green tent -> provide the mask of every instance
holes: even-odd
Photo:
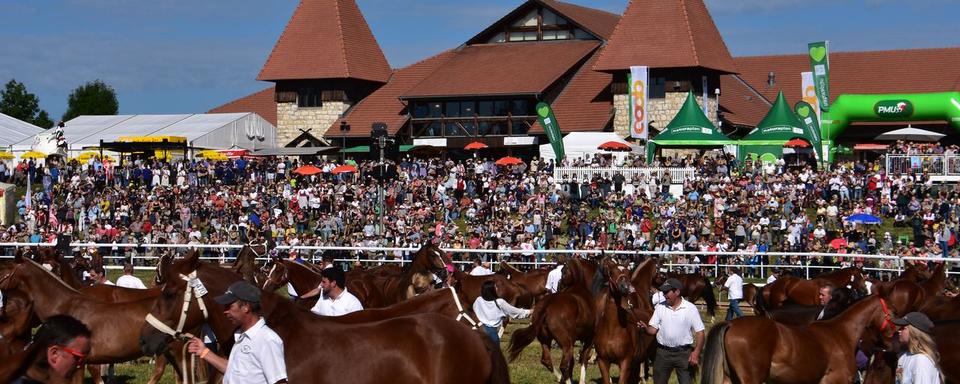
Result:
[[[778,158],[783,157],[783,145],[788,141],[798,137],[807,140],[815,150],[819,152],[818,143],[814,143],[814,135],[806,129],[787,102],[781,90],[774,104],[755,129],[746,135],[739,143],[740,148],[739,152],[741,160],[753,153],[760,155],[769,155],[762,157],[770,159],[772,155]]]
[[[652,163],[657,147],[686,147],[717,146],[737,143],[730,139],[719,131],[706,116],[696,101],[695,95],[690,91],[684,104],[671,122],[647,144],[647,155],[648,163]]]
[[[356,146],[344,149],[340,152],[345,153],[369,153],[370,151],[370,147],[368,146],[362,145],[360,146]]]

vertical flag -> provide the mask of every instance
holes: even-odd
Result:
[[[648,119],[646,111],[648,95],[648,67],[644,66],[630,66],[629,88],[630,108],[630,137],[646,140],[649,138]]]
[[[556,156],[556,164],[561,164],[565,157],[564,149],[561,132],[552,108],[546,102],[539,102],[536,107],[539,122],[547,135]]]
[[[808,45],[811,68],[813,73],[815,87],[820,109],[825,112],[829,111],[829,65],[828,42],[824,41],[820,42],[809,43]]]
[[[819,123],[815,113],[814,107],[806,101],[801,100],[795,104],[794,111],[799,118],[804,127],[805,133],[816,153],[819,159],[823,159],[822,153],[820,129]]]
[[[704,75],[702,78],[702,101],[703,99],[702,106],[703,112],[709,119],[708,106],[708,77]]]
[[[813,72],[801,72],[801,78],[802,82],[801,89],[801,100],[810,106],[815,115],[814,120],[816,127],[813,133],[816,134],[819,142],[811,142],[818,149],[817,152],[820,157],[821,161],[827,160],[823,156],[829,156],[830,143],[828,137],[826,141],[821,139],[822,135],[820,121],[822,112],[819,105]],[[799,110],[800,106],[799,103],[795,107],[795,112],[797,112],[801,119],[807,126],[805,116],[800,115]]]

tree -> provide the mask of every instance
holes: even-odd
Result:
[[[81,115],[116,115],[119,109],[119,105],[114,89],[110,86],[98,79],[87,83],[73,90],[68,99],[68,108],[61,120],[67,121]]]
[[[44,128],[49,128],[53,126],[53,122],[51,121],[47,112],[39,108],[39,100],[37,96],[27,91],[24,84],[12,79],[6,84],[2,93],[0,93],[0,113],[2,113],[15,118]]]

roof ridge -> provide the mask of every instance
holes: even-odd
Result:
[[[262,67],[256,78],[258,81],[263,75],[269,63],[273,58],[279,46],[279,42],[283,40],[284,35],[288,32],[288,28],[290,27],[289,20],[277,40],[274,44],[268,57],[266,63]],[[291,16],[291,20],[295,15],[297,15],[301,8],[304,4],[305,0],[300,0],[297,6],[294,10]]]
[[[619,17],[621,15],[611,12],[602,9],[589,7],[585,6],[564,1],[556,0],[549,0],[551,1],[565,5],[575,7],[587,11],[600,12]]]
[[[752,93],[769,106],[774,104],[768,100],[758,91],[754,87],[748,83],[738,74],[732,74],[733,78],[740,83],[745,87]]]
[[[697,52],[697,48],[693,33],[691,26],[689,15],[687,11],[687,0],[679,0],[680,2],[681,13],[684,20],[684,24],[687,32],[687,37],[690,43],[691,49],[693,56],[693,61],[698,65],[702,64],[700,60]]]
[[[599,63],[605,53],[611,39],[616,35],[622,24],[625,18],[622,16],[626,14],[626,10],[629,9],[633,2],[633,0],[628,0],[628,3],[625,8],[624,13],[620,18],[614,28],[610,35],[610,38],[603,41],[603,48],[600,53],[597,59],[597,62],[594,63],[594,67]]]
[[[347,77],[349,77],[351,69],[348,62],[346,49],[345,42],[346,37],[344,35],[345,29],[344,31],[342,20],[342,16],[343,8],[341,4],[341,0],[335,0],[336,12],[337,28],[340,32],[340,37],[338,42],[340,46],[341,55],[343,64],[346,72]]]

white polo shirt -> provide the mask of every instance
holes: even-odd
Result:
[[[658,343],[663,346],[670,347],[677,347],[687,345],[692,345],[694,341],[693,337],[694,333],[703,331],[705,328],[697,308],[693,304],[686,300],[681,298],[681,304],[675,309],[665,302],[656,306],[653,314],[648,324],[658,329],[656,336]]]
[[[476,266],[471,270],[469,274],[473,276],[482,276],[491,275],[495,273],[491,270],[483,266]]]
[[[546,281],[545,286],[548,291],[552,293],[556,293],[558,289],[559,283],[562,277],[562,273],[563,265],[559,265],[554,269],[549,272]]]
[[[353,295],[344,288],[339,297],[335,300],[324,294],[317,302],[311,310],[312,312],[321,316],[341,316],[353,312],[363,310],[362,303]]]
[[[926,355],[920,354],[915,354],[905,353],[898,358],[896,374],[896,382],[904,384],[937,384],[941,383],[938,369]]]
[[[739,275],[735,274],[731,274],[726,281],[724,285],[728,290],[730,300],[738,300],[743,298],[743,280]]]
[[[124,275],[119,277],[116,284],[117,286],[121,287],[137,289],[147,289],[143,282],[138,278],[134,276],[130,275]]]
[[[271,329],[265,323],[262,317],[249,329],[241,333],[235,333],[235,343],[229,357],[226,371],[223,380],[223,384],[273,384],[287,378],[284,356],[284,347],[281,338]]]

